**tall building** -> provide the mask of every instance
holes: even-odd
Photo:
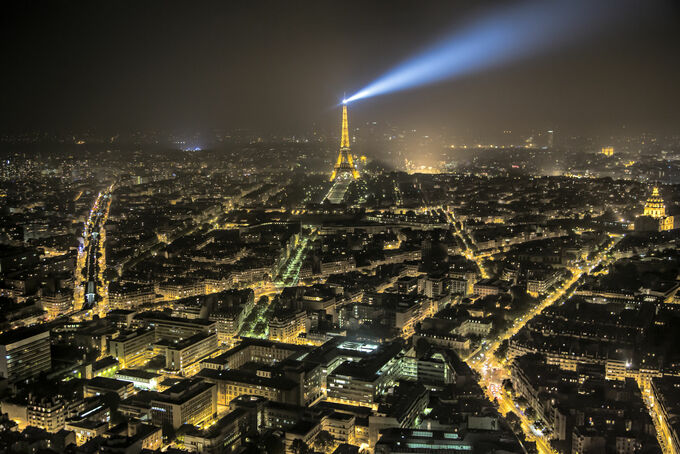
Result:
[[[348,129],[347,108],[346,102],[343,105],[341,142],[339,154],[333,171],[330,180],[333,181],[342,174],[350,174],[355,179],[359,179],[359,174],[354,165],[352,156],[350,152],[350,146]]]
[[[50,331],[33,328],[23,328],[0,334],[0,377],[14,382],[34,377],[40,373],[51,369],[51,358]]]

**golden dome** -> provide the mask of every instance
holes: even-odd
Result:
[[[658,187],[654,187],[653,190],[652,195],[647,199],[644,210],[644,216],[650,216],[654,218],[661,218],[665,216],[665,210],[666,210],[663,198],[660,196],[659,192]]]

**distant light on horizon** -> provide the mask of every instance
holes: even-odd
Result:
[[[429,48],[405,61],[342,102],[346,104],[357,100],[438,82],[475,73],[534,56],[568,45],[621,24],[635,10],[630,6],[635,3],[631,0],[617,1],[615,9],[607,0],[533,0],[497,9],[468,20],[468,24]],[[641,14],[638,8],[634,13]]]

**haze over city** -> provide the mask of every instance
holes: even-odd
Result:
[[[356,91],[406,59],[499,10],[524,8],[523,14],[541,8],[541,2],[393,2],[388,7],[382,2],[300,2],[293,4],[266,1],[243,4],[219,2],[152,2],[102,5],[79,2],[40,5],[33,2],[12,3],[3,18],[2,45],[4,56],[2,130],[12,132],[40,129],[99,130],[107,134],[132,130],[163,129],[174,132],[245,128],[264,133],[302,134],[317,125],[329,130],[336,127],[331,107],[346,93]],[[562,32],[576,39],[567,43],[555,35],[540,40],[545,48],[541,52],[410,91],[375,98],[357,105],[357,121],[395,122],[401,127],[447,127],[460,134],[468,130],[489,134],[507,129],[556,128],[575,134],[608,134],[625,126],[639,132],[671,132],[678,123],[678,89],[680,44],[676,31],[678,10],[673,1],[623,1],[598,1],[597,20],[593,20],[593,2],[559,2],[582,14],[583,27],[568,27]],[[536,17],[533,27],[559,28],[565,11]],[[607,14],[620,17],[607,21]]]

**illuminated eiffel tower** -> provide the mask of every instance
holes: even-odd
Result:
[[[352,156],[350,152],[350,146],[348,130],[347,107],[346,103],[343,103],[342,124],[342,131],[340,149],[338,157],[329,181],[334,181],[340,174],[351,174],[354,179],[359,179],[359,174],[354,165]]]

